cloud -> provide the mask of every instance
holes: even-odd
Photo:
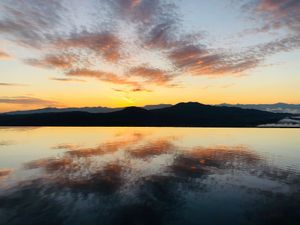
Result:
[[[152,92],[152,90],[146,89],[142,87],[135,87],[137,88],[125,89],[121,89],[113,88],[114,91],[119,92],[125,93],[127,94],[131,92]]]
[[[139,87],[138,88],[134,88],[130,90],[133,92],[152,92],[152,90],[146,89]]]
[[[61,12],[65,9],[64,8],[60,0],[46,0],[48,1],[34,0],[23,1],[15,0],[5,0],[0,2],[0,9],[2,13],[2,18],[0,21],[0,32],[4,35],[6,35],[8,39],[16,42],[23,45],[34,47],[40,47],[46,42],[51,40],[51,36],[55,34],[55,28],[61,24],[63,20],[61,16]]]
[[[167,72],[159,69],[146,67],[138,67],[136,68],[132,68],[128,73],[129,76],[133,76],[142,78],[143,79],[147,82],[153,83],[158,85],[162,85],[170,82],[173,78],[173,76]]]
[[[126,85],[139,86],[139,83],[134,81],[131,81],[125,78],[119,76],[113,73],[96,70],[80,69],[76,70],[72,70],[67,73],[68,76],[90,77],[96,78],[102,81],[106,82],[110,82],[110,83]]]
[[[167,49],[173,47],[177,44],[173,32],[175,29],[175,25],[173,21],[165,22],[157,25],[152,28],[147,34],[145,38],[145,46],[149,48],[156,48]]]
[[[16,143],[13,141],[0,141],[0,147],[3,146],[8,146],[13,145]]]
[[[3,81],[1,84],[0,82],[0,86],[5,86],[9,87],[14,86],[24,86],[24,84],[10,83],[5,83],[7,82],[4,83]]]
[[[253,11],[256,17],[259,16],[263,19],[264,25],[259,28],[253,29],[253,32],[266,32],[271,30],[275,30],[283,28],[293,32],[295,35],[300,33],[300,2],[297,0],[251,0],[242,6],[247,11],[253,14]]]
[[[71,69],[74,65],[72,64],[76,63],[76,59],[75,59],[69,55],[46,55],[44,58],[40,59],[30,59],[24,60],[24,62],[30,65],[38,67],[54,69],[64,69],[62,70]]]
[[[91,32],[83,31],[84,32],[71,34],[69,38],[57,40],[54,44],[56,48],[63,49],[75,48],[84,49],[89,49],[103,55],[104,59],[110,62],[117,62],[121,57],[120,52],[121,45],[121,41],[119,38],[109,31],[100,33],[96,32],[92,33]]]
[[[261,57],[261,58],[280,52],[288,52],[297,48],[300,47],[300,40],[298,37],[294,36],[290,37],[288,37],[269,42],[265,44],[260,44],[251,49],[253,50],[248,52],[253,53],[257,56],[255,57]]]
[[[54,101],[41,99],[39,98],[24,96],[18,96],[16,97],[0,97],[0,104],[10,104],[27,105],[39,105],[46,106],[44,105],[50,106],[57,105],[58,103]]]
[[[257,11],[266,14],[266,16],[270,20],[272,24],[278,24],[278,27],[282,26],[286,26],[291,29],[297,32],[298,34],[300,31],[300,2],[297,0],[262,0],[257,4],[256,9]]]
[[[188,32],[183,25],[177,1],[153,0],[108,0],[88,1],[85,11],[80,9],[81,5],[75,0],[72,7],[59,0],[29,0],[25,2],[16,0],[5,0],[0,3],[0,10],[3,15],[0,20],[0,36],[20,45],[39,51],[35,56],[22,61],[36,67],[42,67],[48,69],[54,69],[65,74],[66,78],[58,78],[53,80],[66,82],[78,80],[68,77],[94,77],[101,81],[119,85],[130,86],[132,92],[136,92],[148,90],[146,86],[151,85],[170,87],[176,87],[176,81],[178,77],[189,75],[202,76],[225,76],[236,75],[257,67],[269,56],[278,52],[286,52],[299,47],[299,26],[300,22],[299,1],[293,0],[247,0],[247,10],[261,16],[267,22],[257,29],[265,32],[270,29],[285,27],[291,31],[293,35],[267,43],[255,45],[245,49],[218,49],[205,43],[203,32]],[[80,10],[79,15],[74,9]]]
[[[217,75],[232,74],[239,73],[257,66],[259,60],[254,57],[249,57],[247,53],[239,54],[231,54],[223,52],[219,52],[215,53],[211,51],[209,51],[206,47],[202,46],[189,45],[187,46],[180,47],[170,52],[168,57],[174,64],[177,68],[182,70],[190,74],[195,75]]]
[[[163,42],[163,30],[173,24],[176,19],[174,12],[175,5],[159,0],[102,0],[100,4],[102,9],[106,4],[106,9],[112,13],[107,19],[110,28],[100,25],[103,21],[92,21],[94,25],[89,27],[85,26],[71,30],[62,22],[69,19],[68,8],[61,1],[55,0],[50,0],[46,2],[42,2],[38,0],[31,0],[25,3],[14,0],[1,3],[1,9],[6,12],[0,22],[0,31],[15,43],[35,48],[43,48],[47,49],[47,54],[39,58],[32,59],[25,59],[24,62],[33,66],[62,70],[67,76],[87,76],[96,77],[100,80],[117,84],[134,86],[135,91],[138,91],[140,85],[129,77],[124,78],[112,71],[106,72],[93,68],[101,60],[100,56],[106,61],[113,64],[119,63],[120,60],[125,58],[123,72],[128,70],[127,66],[136,68],[138,66],[128,64],[126,60],[130,54],[136,54],[128,49],[128,40],[120,35],[120,30],[114,29],[125,22],[132,27],[137,26],[137,30],[133,33],[143,41],[147,41],[142,39],[141,34],[150,32],[149,37],[151,36],[148,43],[140,43],[140,45],[158,45],[158,42]],[[142,72],[146,76],[143,80],[150,81],[160,85],[167,82],[171,78],[162,74],[158,69],[150,68]],[[90,58],[92,52],[94,62],[90,64]],[[101,7],[95,3],[92,3],[95,8]],[[135,73],[135,77],[137,76],[142,77],[141,73]],[[130,72],[134,68],[129,68]],[[66,29],[62,33],[62,29]]]
[[[12,169],[0,169],[0,180],[3,179],[11,174],[13,171]]]
[[[61,82],[85,82],[85,80],[79,79],[65,78],[60,78],[52,77],[54,78],[50,78],[50,80]]]
[[[11,59],[11,56],[7,53],[1,50],[0,51],[0,60],[6,60]]]
[[[159,21],[174,18],[173,10],[175,5],[171,3],[167,3],[161,0],[105,0],[108,4],[113,12],[119,19],[138,23],[142,26],[151,25],[157,21]]]

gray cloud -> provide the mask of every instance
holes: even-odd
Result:
[[[201,33],[190,33],[185,31],[176,5],[177,1],[157,0],[101,0],[88,2],[93,6],[83,19],[76,22],[76,15],[73,11],[77,7],[81,7],[76,0],[72,7],[63,1],[55,0],[30,0],[26,1],[10,0],[5,0],[0,3],[0,11],[4,13],[0,21],[0,29],[1,35],[17,44],[41,50],[41,56],[23,60],[27,64],[34,66],[59,70],[68,77],[56,79],[58,81],[74,81],[73,77],[92,77],[102,81],[120,85],[130,86],[131,90],[145,89],[144,85],[162,85],[175,88],[174,80],[183,74],[203,76],[221,76],[238,74],[258,66],[269,56],[278,52],[287,52],[299,47],[299,26],[300,22],[299,1],[293,0],[248,0],[245,9],[260,15],[267,20],[263,28],[256,28],[265,31],[279,27],[285,27],[292,31],[293,35],[285,38],[239,50],[235,52],[229,49],[215,49],[210,46],[205,45]],[[162,60],[162,65],[157,65],[148,59],[147,54],[157,55]],[[131,60],[140,52],[144,52],[143,58],[148,63]],[[113,69],[102,69],[103,64]],[[95,16],[92,11],[99,12],[99,16]],[[114,71],[114,67],[118,67],[118,72]],[[86,13],[82,9],[79,13]]]
[[[0,32],[5,35],[11,40],[23,45],[28,45],[34,47],[41,47],[45,42],[50,41],[56,30],[63,20],[61,13],[63,9],[62,1],[58,0],[49,0],[45,1],[41,0],[29,0],[25,1],[13,0],[3,0],[0,4],[0,9],[3,14],[3,19],[0,20]]]
[[[252,50],[249,51],[249,54],[253,54],[257,57],[259,58],[263,58],[269,55],[271,55],[280,52],[288,52],[300,47],[300,38],[296,36],[291,36],[293,37],[288,37],[281,39],[276,40],[265,44],[261,44],[253,47]]]
[[[242,7],[246,12],[250,13],[255,20],[257,20],[257,17],[263,20],[263,26],[247,31],[249,33],[265,32],[273,30],[283,29],[287,29],[295,35],[300,35],[300,2],[297,0],[249,0],[248,2],[242,5]]]
[[[10,104],[27,105],[40,105],[45,106],[45,105],[49,106],[53,106],[58,104],[57,102],[49,100],[42,99],[34,97],[22,96],[18,96],[14,97],[0,97],[0,104]]]
[[[59,49],[68,49],[75,48],[84,49],[88,49],[101,54],[105,60],[112,62],[118,62],[121,56],[120,55],[121,44],[122,44],[121,40],[110,31],[102,32],[90,32],[84,31],[80,33],[74,33],[70,35],[70,37],[63,39],[59,39],[53,44]]]
[[[115,16],[120,18],[120,19],[137,23],[143,26],[150,26],[159,22],[163,20],[177,19],[178,18],[174,15],[176,6],[174,3],[170,3],[166,1],[162,0],[104,0],[104,2],[108,3],[111,9]]]
[[[50,80],[61,82],[85,82],[85,80],[79,79],[65,78],[60,78],[52,77],[54,78],[50,78]]]
[[[8,83],[0,82],[0,86],[26,86],[24,84],[10,83]]]
[[[38,67],[53,69],[61,69],[63,70],[72,69],[74,64],[77,62],[76,57],[73,56],[68,54],[56,54],[58,55],[53,54],[49,54],[40,59],[28,59],[24,60],[24,62],[30,65]]]

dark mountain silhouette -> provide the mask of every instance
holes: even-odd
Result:
[[[118,111],[119,111],[125,108],[117,108],[103,107],[99,106],[97,107],[83,107],[75,108],[77,107],[67,108],[59,108],[51,107],[39,109],[30,110],[26,110],[16,111],[6,112],[5,114],[13,115],[30,114],[49,113],[71,112],[75,112],[73,111],[80,112],[99,113],[106,113]],[[149,110],[164,108],[172,106],[171,104],[159,104],[157,105],[147,105],[142,108]]]
[[[188,103],[180,103],[170,107],[150,110],[137,107],[129,107],[118,111],[106,113],[72,112],[64,112],[48,113],[13,115],[4,114],[0,115],[0,125],[3,126],[191,126],[196,127],[200,126],[209,127],[251,127],[263,124],[271,123],[275,123],[289,115],[290,114],[274,113],[250,109],[243,109],[235,107],[224,107],[205,105],[194,102],[190,102]]]
[[[85,107],[57,108],[53,108],[55,107],[30,110],[24,110],[18,111],[6,112],[6,114],[15,115],[28,114],[51,113],[70,112],[74,112],[74,111],[78,112],[101,113],[106,113],[118,111],[119,111],[125,108],[115,108],[96,106],[98,107]],[[271,112],[276,113],[285,113],[300,114],[300,104],[288,104],[284,103],[268,104],[228,104],[224,103],[219,105],[214,105],[217,106],[222,106],[235,107],[247,109],[254,109]],[[167,108],[173,106],[170,104],[159,104],[155,105],[147,105],[141,108],[143,108],[149,110]]]
[[[53,107],[47,108],[37,109],[31,110],[13,111],[5,113],[5,114],[14,115],[31,114],[50,113],[72,112],[76,111],[79,112],[99,113],[105,113],[117,111],[122,109],[124,108],[114,108],[104,107],[98,106],[100,107],[82,107],[78,108],[74,107],[70,108],[57,108]]]

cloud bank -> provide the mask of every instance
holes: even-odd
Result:
[[[29,49],[34,49],[40,52],[39,56],[23,59],[24,63],[37,67],[57,70],[63,72],[67,77],[55,80],[64,81],[74,81],[75,77],[89,77],[114,84],[127,86],[137,91],[141,90],[150,85],[169,87],[176,87],[177,78],[183,76],[220,76],[237,75],[257,67],[268,57],[276,53],[290,51],[300,46],[300,2],[296,0],[248,0],[243,7],[247,12],[253,12],[265,20],[265,26],[256,29],[264,30],[284,28],[291,31],[287,37],[236,51],[215,48],[206,44],[201,33],[188,32],[184,28],[178,8],[178,1],[156,0],[95,0],[84,3],[74,0],[69,1],[51,0],[44,1],[38,0],[21,1],[17,0],[5,0],[0,2],[0,10],[3,15],[0,20],[0,27],[1,37]],[[0,58],[6,57],[5,53],[0,52]]]

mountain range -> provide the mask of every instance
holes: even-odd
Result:
[[[251,109],[244,109],[236,107],[206,105],[195,102],[188,102],[169,106],[165,105],[140,107],[129,107],[122,109],[115,109],[112,111],[106,108],[102,109],[107,111],[103,112],[71,111],[60,112],[56,111],[39,111],[39,113],[21,114],[16,113],[12,114],[0,114],[0,125],[3,126],[166,126],[218,127],[253,127],[265,124],[271,124],[276,123],[290,115],[286,113],[275,113]]]
[[[38,109],[31,110],[17,111],[6,112],[5,114],[10,115],[18,115],[46,113],[51,113],[70,112],[75,112],[73,111],[80,112],[99,113],[106,113],[118,111],[123,109],[125,108],[118,107],[120,108],[115,108],[103,107],[99,106],[97,107],[83,107],[75,108],[77,107],[67,108],[54,108],[54,107]],[[164,108],[172,106],[171,104],[159,104],[157,105],[147,105],[141,108],[143,108],[148,110]]]
[[[235,107],[247,109],[254,109],[271,112],[276,113],[283,113],[300,114],[300,104],[274,103],[276,104],[232,104],[222,103],[224,104],[214,105],[216,106],[220,106]],[[123,109],[125,109],[120,107],[116,108],[104,107],[98,106],[100,107],[88,107],[74,108],[76,107],[68,108],[45,108],[32,110],[16,111],[8,112],[4,114],[15,115],[27,114],[46,113],[72,112],[76,111],[78,112],[101,113],[106,113],[118,111]],[[149,110],[165,108],[173,106],[170,104],[159,104],[157,105],[147,105],[141,108],[143,108]]]

